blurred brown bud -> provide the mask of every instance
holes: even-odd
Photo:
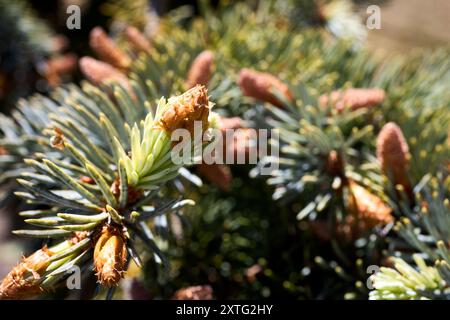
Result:
[[[129,81],[126,76],[119,71],[119,70],[108,64],[90,57],[82,57],[79,62],[80,68],[84,76],[91,82],[96,85],[102,85],[108,82],[116,82],[126,89],[130,93],[134,92]]]
[[[225,118],[227,117],[219,117],[218,122],[218,127],[222,132],[224,139],[224,147],[223,154],[227,154],[234,155],[235,159],[239,154],[247,156],[250,152],[257,152],[257,134],[255,130],[248,128],[244,128],[245,123],[244,120],[239,117]],[[227,136],[227,129],[234,129],[231,142]]]
[[[106,62],[119,69],[124,70],[128,69],[131,63],[130,59],[116,44],[105,32],[101,27],[96,27],[91,30],[90,37],[90,46],[97,54],[102,61]]]
[[[261,273],[263,271],[262,267],[258,264],[254,264],[254,265],[247,269],[245,273],[245,275],[247,279],[250,283],[254,283],[256,280],[257,275]]]
[[[138,51],[142,51],[148,53],[151,51],[151,45],[143,33],[142,33],[136,28],[132,26],[128,26],[125,30],[125,33],[128,40],[134,48]]]
[[[392,209],[388,206],[377,196],[370,192],[365,188],[353,181],[349,181],[349,192],[350,190],[349,203],[350,213],[354,215],[356,222],[363,222],[365,227],[368,229],[372,228],[378,225],[384,225],[393,222]]]
[[[44,72],[45,77],[51,86],[58,86],[61,82],[61,77],[72,72],[76,69],[77,63],[77,57],[74,53],[69,53],[64,55],[58,56],[50,59],[46,61]]]
[[[229,154],[234,154],[235,159],[240,155],[245,155],[246,159],[250,153],[257,153],[257,134],[254,129],[246,128],[240,128],[235,131],[233,135],[233,141],[229,142],[228,140],[225,146],[226,150],[224,151]]]
[[[202,52],[195,58],[190,67],[186,83],[187,88],[191,88],[198,84],[202,85],[207,86],[212,75],[212,70],[214,59],[214,55],[211,51],[207,50]]]
[[[194,286],[180,289],[176,291],[172,298],[174,300],[212,300],[213,298],[213,291],[210,285],[202,285],[200,286]]]
[[[227,165],[221,164],[207,164],[203,163],[196,166],[198,173],[210,182],[218,186],[222,190],[229,191],[231,187],[232,177],[231,170]]]
[[[54,52],[60,52],[68,47],[69,41],[64,35],[58,34],[54,36],[53,35],[51,42],[52,40],[52,48]]]
[[[410,196],[412,196],[412,189],[408,175],[409,156],[409,148],[405,138],[400,128],[395,123],[391,122],[384,125],[377,138],[377,157],[384,173],[391,178],[394,185],[401,185]]]
[[[293,96],[289,89],[289,87],[274,76],[268,73],[259,72],[254,70],[243,68],[239,74],[238,85],[239,85],[243,94],[261,101],[270,103],[278,107],[283,108],[284,106],[282,102],[278,99],[274,93],[274,90],[280,92],[288,101],[294,101]]]
[[[322,241],[327,242],[336,237],[346,241],[352,241],[363,235],[376,226],[383,226],[393,222],[392,209],[385,204],[380,198],[352,180],[349,180],[348,212],[343,221],[340,221],[336,224],[330,224],[328,221],[321,219],[306,222],[308,226],[316,237]]]
[[[367,108],[372,107],[378,105],[382,103],[385,97],[385,93],[383,89],[367,88],[369,89],[361,88],[352,88],[344,91],[334,91],[330,94],[323,95],[318,98],[319,106],[323,107],[328,105],[332,105],[335,108],[340,112],[347,108],[352,110],[356,110],[362,108]]]

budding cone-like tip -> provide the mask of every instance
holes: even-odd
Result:
[[[201,122],[203,132],[208,129],[209,125],[208,119],[211,106],[208,97],[206,88],[201,85],[197,85],[179,96],[168,99],[167,105],[160,118],[158,124],[161,128],[170,134],[177,129],[187,129],[192,135],[194,131],[194,122],[199,121]]]
[[[411,188],[407,171],[409,162],[409,148],[405,138],[399,126],[393,122],[389,122],[383,126],[377,138],[377,157],[384,173],[392,178],[395,185],[400,185],[409,193],[411,192]]]
[[[273,92],[273,90],[279,91],[286,99],[292,101],[293,99],[292,93],[290,92],[289,87],[274,76],[268,73],[260,72],[245,68],[239,72],[238,84],[245,96],[249,96],[261,101],[268,102],[278,107],[282,108],[284,107],[283,103],[279,100]]]
[[[189,70],[186,85],[189,88],[191,88],[198,84],[207,86],[210,80],[212,73],[212,68],[214,60],[214,55],[211,51],[207,50],[200,53],[193,61]]]
[[[99,283],[104,286],[109,287],[116,286],[124,274],[127,258],[126,240],[124,234],[119,228],[109,225],[104,227],[100,236],[96,243],[94,250],[94,268]]]
[[[112,65],[117,68],[122,69],[126,69],[130,66],[131,62],[130,58],[119,48],[116,44],[105,32],[101,27],[96,27],[91,30],[90,37],[90,45],[93,50],[97,53],[100,59]]]

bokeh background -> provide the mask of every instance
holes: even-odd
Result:
[[[367,5],[376,4],[381,7],[381,30],[367,30],[366,46],[378,55],[389,57],[400,55],[422,48],[433,48],[450,44],[450,0],[410,0],[354,1],[360,18],[365,19]],[[108,14],[108,2],[97,0],[24,0],[34,12],[35,18],[47,26],[54,39],[53,48],[45,49],[60,55],[73,54],[79,57],[92,54],[89,44],[89,32],[95,26],[110,27],[110,18]],[[41,56],[35,54],[33,47],[20,49],[23,55],[19,58],[10,52],[20,46],[21,39],[12,38],[5,22],[0,22],[0,62],[0,112],[9,113],[11,109],[19,97],[25,97],[35,91],[44,93],[50,90],[49,75],[45,70],[48,55],[45,51]],[[19,227],[21,223],[15,214],[16,210],[14,200],[0,211],[0,279],[17,263],[24,252],[29,251],[30,243],[10,234],[10,230]],[[66,25],[66,7],[72,4],[79,5],[82,10],[81,30],[67,30]],[[159,15],[163,15],[176,7],[187,4],[195,6],[195,1],[169,0],[152,0],[151,4]],[[70,71],[63,80],[78,81],[82,78],[76,65],[69,66]]]

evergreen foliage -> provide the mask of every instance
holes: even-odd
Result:
[[[29,204],[31,209],[18,213],[35,229],[15,230],[15,234],[54,239],[19,264],[1,283],[1,298],[27,298],[62,286],[68,269],[75,265],[82,267],[86,283],[92,282],[92,269],[110,299],[120,279],[141,284],[148,298],[168,298],[189,294],[181,288],[204,284],[193,291],[218,298],[355,299],[447,299],[450,280],[448,173],[449,145],[450,64],[448,47],[384,61],[361,47],[362,29],[348,1],[339,0],[326,2],[302,1],[219,4],[216,9],[201,1],[199,17],[183,6],[152,23],[146,2],[136,2],[130,12],[126,1],[112,1],[107,7],[115,20],[113,38],[97,27],[91,33],[91,45],[97,57],[83,57],[79,66],[89,82],[60,86],[48,97],[38,95],[20,102],[10,117],[1,116],[0,184],[19,182],[15,193]],[[170,133],[178,127],[190,129],[194,119],[212,128],[273,129],[270,147],[281,155],[261,157],[257,164],[207,167],[201,164],[187,168],[172,163]],[[374,289],[365,287],[370,266],[383,266],[372,278]],[[261,169],[271,164],[279,167],[266,176]],[[124,285],[123,293],[133,296],[135,288]],[[296,10],[306,13],[298,24]],[[213,101],[218,115],[209,113]],[[239,141],[230,147],[243,151]]]

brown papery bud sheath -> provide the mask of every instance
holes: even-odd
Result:
[[[142,51],[148,53],[149,53],[151,49],[151,45],[150,43],[145,36],[145,35],[141,33],[138,29],[132,26],[128,26],[125,31],[126,36],[128,40],[134,48],[138,51]]]
[[[207,89],[203,85],[198,85],[179,96],[168,99],[168,107],[163,112],[158,122],[158,126],[165,130],[170,135],[175,129],[187,129],[192,135],[194,131],[194,121],[201,121],[203,132],[208,129],[209,124],[208,120],[210,108],[210,105],[207,93]]]
[[[94,251],[94,268],[99,283],[104,286],[109,287],[116,286],[124,274],[127,258],[126,239],[122,232],[119,228],[111,226],[105,226],[102,231],[102,233],[96,243]]]
[[[5,277],[0,285],[0,299],[14,299],[14,300],[31,298],[43,292],[44,291],[39,285],[38,281],[45,270],[50,263],[49,259],[53,254],[47,247],[43,247],[28,257],[23,259],[23,261],[13,268],[9,274]]]
[[[129,68],[131,61],[127,54],[122,51],[116,44],[105,32],[101,27],[95,27],[90,34],[90,45],[92,49],[96,52],[100,59],[106,62],[119,69],[125,70]]]
[[[190,67],[186,83],[187,88],[191,88],[198,84],[202,85],[207,86],[209,82],[212,75],[212,69],[214,61],[214,54],[210,51],[207,50],[202,52],[195,58]]]
[[[384,125],[377,138],[377,157],[383,171],[387,176],[391,177],[395,185],[401,185],[409,195],[412,195],[412,190],[408,175],[409,155],[409,148],[405,138],[400,128],[395,123],[391,122]]]
[[[283,103],[279,100],[273,92],[278,90],[288,100],[293,101],[293,96],[287,85],[274,76],[268,73],[259,72],[254,70],[243,68],[239,74],[238,84],[243,94],[261,101],[270,103],[278,107],[282,108],[284,107]]]

